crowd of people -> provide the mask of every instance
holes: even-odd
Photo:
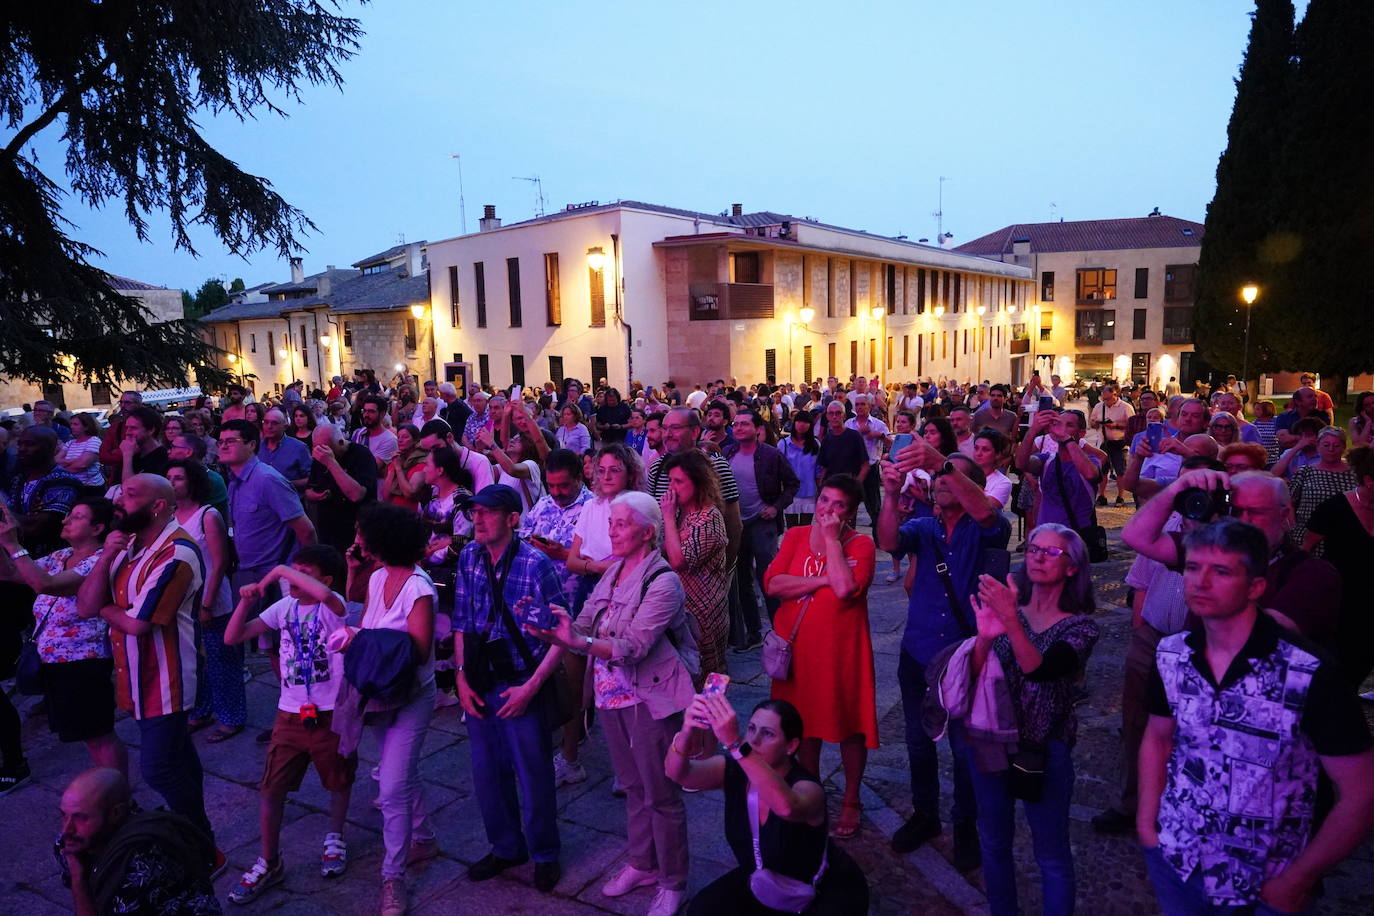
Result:
[[[419,777],[420,750],[436,715],[463,717],[488,853],[467,871],[474,882],[532,862],[534,888],[549,893],[562,879],[557,790],[588,779],[578,748],[599,730],[627,813],[627,863],[600,890],[609,898],[652,887],[647,913],[866,913],[869,884],[842,842],[861,833],[864,766],[880,738],[868,600],[883,550],[909,598],[898,667],[913,810],[889,842],[906,854],[945,832],[938,743],[947,741],[954,768],[949,820],[957,869],[981,868],[992,913],[1019,913],[1013,846],[1016,801],[1025,807],[1047,913],[1073,913],[1077,888],[1070,830],[1078,704],[1099,630],[1092,568],[1109,550],[1098,509],[1133,508],[1121,539],[1136,554],[1126,579],[1133,614],[1123,682],[1120,801],[1092,820],[1102,833],[1137,832],[1157,898],[1166,913],[1305,912],[1325,875],[1374,827],[1374,754],[1357,692],[1374,667],[1374,620],[1356,566],[1374,555],[1374,394],[1360,394],[1347,428],[1332,425],[1332,403],[1306,379],[1282,413],[1231,381],[1190,395],[1108,382],[1070,391],[1057,376],[1019,386],[932,380],[890,386],[862,377],[790,384],[606,385],[567,380],[538,389],[474,390],[363,371],[308,394],[299,382],[260,403],[242,385],[167,414],[124,391],[107,427],[39,401],[29,422],[1,427],[0,589],[10,610],[0,672],[37,696],[58,739],[84,744],[92,765],[64,793],[57,858],[78,912],[219,912],[211,876],[225,864],[206,810],[197,741],[261,743],[260,853],[227,896],[248,905],[286,878],[280,838],[285,803],[312,763],[332,800],[318,868],[328,878],[348,868],[347,816],[364,732],[377,744],[376,803],[382,818],[381,913],[407,912],[406,869],[440,853]],[[683,792],[724,790],[724,836],[739,865],[688,900],[689,834]],[[281,684],[272,728],[247,736],[246,655],[263,654]],[[0,794],[31,777],[14,704],[0,692]],[[771,694],[744,718],[728,700],[732,661],[759,652]],[[140,775],[166,808],[140,811],[130,794],[129,753],[113,728],[118,708],[138,725]],[[844,791],[832,818],[819,765],[824,743],[837,745]]]

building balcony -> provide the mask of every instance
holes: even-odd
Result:
[[[1029,339],[1012,339],[1010,342],[1010,354],[1013,355],[1025,354],[1029,352],[1030,348],[1030,343]]]
[[[774,318],[774,288],[772,284],[741,283],[724,283],[714,285],[705,290],[693,289],[690,314],[692,320],[741,319],[746,318]]]
[[[1167,345],[1184,345],[1193,343],[1193,330],[1191,326],[1175,327],[1166,327],[1163,328],[1162,342]]]

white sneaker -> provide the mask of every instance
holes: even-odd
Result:
[[[404,916],[408,909],[407,894],[404,879],[400,878],[384,880],[382,885],[381,902],[381,916]]]
[[[336,833],[328,833],[324,839],[321,860],[321,875],[326,878],[336,877],[343,874],[347,865],[347,847],[340,834]]]
[[[601,892],[605,897],[620,897],[638,888],[652,885],[657,883],[658,878],[656,872],[640,870],[627,863],[616,875],[602,887]]]
[[[258,898],[268,888],[283,881],[285,874],[283,862],[279,854],[276,866],[271,866],[263,857],[258,857],[254,865],[242,875],[240,881],[229,893],[229,900],[236,904],[246,904]]]
[[[554,755],[553,761],[555,773],[555,787],[567,784],[577,784],[585,781],[587,777],[585,769],[580,763],[567,761],[560,752]]]
[[[681,908],[686,895],[684,890],[674,890],[666,888],[659,888],[647,912],[647,916],[675,916]]]

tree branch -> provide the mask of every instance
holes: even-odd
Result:
[[[15,158],[30,139],[53,122],[60,113],[74,100],[93,87],[98,79],[103,76],[113,60],[112,54],[106,54],[95,69],[90,72],[85,79],[79,81],[61,94],[54,103],[37,118],[22,128],[0,154],[6,158]]]

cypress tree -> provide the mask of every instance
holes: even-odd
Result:
[[[1245,308],[1238,295],[1245,283],[1259,283],[1263,292],[1253,308],[1249,361],[1250,375],[1255,378],[1256,370],[1273,368],[1273,348],[1266,330],[1266,316],[1284,311],[1283,260],[1289,249],[1275,232],[1281,205],[1273,194],[1280,185],[1293,70],[1294,10],[1291,0],[1257,0],[1247,47],[1236,84],[1236,98],[1228,127],[1228,145],[1218,161],[1216,193],[1207,210],[1199,263],[1199,283],[1194,320],[1197,350],[1208,363],[1239,374],[1245,361]]]
[[[1293,114],[1284,156],[1285,186],[1291,209],[1287,217],[1303,246],[1291,272],[1292,307],[1274,318],[1273,331],[1288,343],[1282,350],[1287,367],[1319,370],[1332,397],[1344,396],[1346,376],[1374,369],[1374,297],[1370,293],[1374,272],[1374,104],[1374,58],[1369,49],[1374,40],[1374,5],[1367,0],[1312,0],[1295,37],[1298,60],[1293,86]]]

